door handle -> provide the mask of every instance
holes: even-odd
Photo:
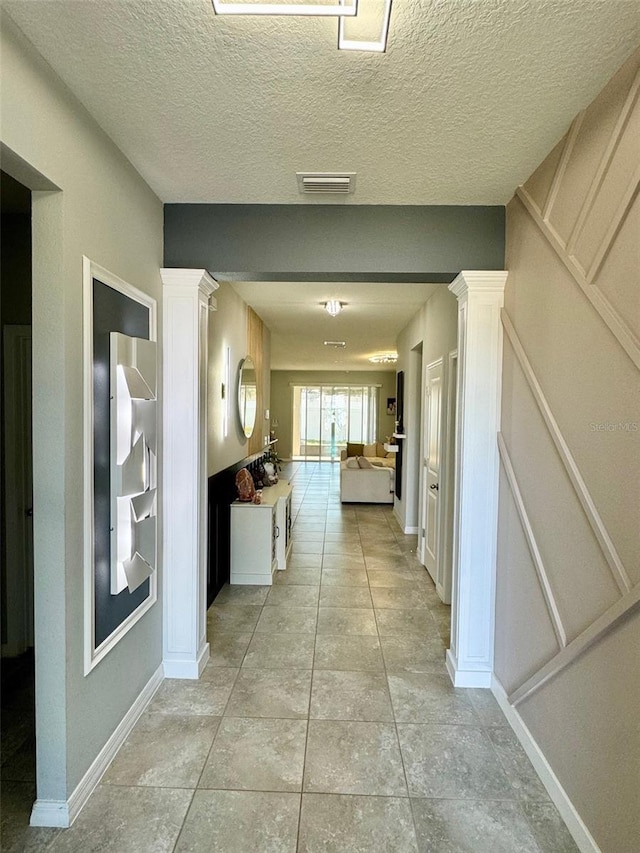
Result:
[[[432,484],[430,487],[430,489],[435,490],[439,490],[439,486],[436,482],[436,484]]]

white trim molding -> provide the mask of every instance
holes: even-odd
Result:
[[[93,278],[145,306],[149,313],[149,341],[157,341],[157,307],[155,299],[89,259],[83,255],[83,437],[84,455],[83,488],[84,520],[84,676],[88,674],[157,601],[157,572],[153,572],[149,579],[149,596],[121,622],[113,632],[96,647],[95,642],[95,560],[94,553],[95,541],[94,518],[94,451],[93,322]]]
[[[544,220],[539,209],[525,187],[521,186],[516,190],[516,195],[533,220],[601,318],[635,365],[640,369],[640,340],[602,291],[590,280],[574,255],[568,253],[564,242],[549,222]],[[625,199],[625,213],[638,189],[638,182],[640,175],[636,172]],[[610,242],[599,250],[603,257],[615,237],[621,221],[617,221],[606,237]]]
[[[451,646],[447,651],[447,668],[455,687],[490,687],[493,672],[498,492],[498,458],[497,437],[500,414],[502,355],[502,332],[500,316],[508,273],[504,271],[462,271],[448,287],[458,297],[458,359],[455,495]]]
[[[525,537],[536,573],[558,644],[562,648],[566,647],[567,643],[566,631],[562,621],[558,606],[532,527],[517,480],[510,456],[502,433],[498,433],[498,445],[500,457],[510,490],[520,521],[523,533]]]
[[[509,702],[505,689],[494,674],[491,681],[491,690],[506,718],[559,812],[581,853],[602,853],[575,807],[519,713]]]
[[[521,685],[509,695],[508,700],[510,704],[516,706],[527,699],[598,642],[630,617],[640,606],[640,584],[632,589],[602,613],[598,618]]]
[[[163,293],[163,416],[164,429],[163,462],[164,550],[163,573],[163,662],[165,677],[198,679],[209,657],[209,645],[206,640],[207,478],[206,454],[207,442],[207,351],[208,319],[212,295],[219,284],[203,269],[162,269]]]
[[[557,423],[530,362],[514,327],[504,308],[501,312],[501,320],[508,339],[561,460],[577,497],[610,569],[613,578],[621,593],[625,595],[631,588],[631,581],[612,540],[600,516],[596,506],[566,441]]]
[[[29,825],[36,827],[56,827],[65,828],[71,826],[132,730],[138,720],[148,706],[163,680],[163,667],[159,666],[98,754],[67,801],[37,799],[33,806]]]

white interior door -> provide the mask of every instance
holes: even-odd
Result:
[[[438,583],[438,575],[440,544],[440,495],[442,410],[443,361],[440,359],[427,367],[425,389],[425,430],[424,434],[422,484],[423,484],[421,530],[423,562],[434,582]]]
[[[33,644],[33,537],[32,514],[31,360],[31,326],[4,326],[3,370],[4,374],[5,449],[5,528],[4,533],[6,546],[6,642],[2,647],[2,656],[18,656]]]

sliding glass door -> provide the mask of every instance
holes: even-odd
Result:
[[[378,386],[340,386],[322,385],[304,386],[294,385],[293,390],[293,441],[292,454],[294,459],[337,460],[348,442],[371,443],[377,439]]]

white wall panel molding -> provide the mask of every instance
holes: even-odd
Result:
[[[561,156],[553,177],[552,183],[546,199],[542,212],[542,218],[548,224],[551,213],[563,179],[577,140],[585,115],[584,109],[574,119],[567,135]]]
[[[502,335],[500,316],[508,273],[504,271],[462,271],[448,288],[458,297],[458,347],[459,367],[457,393],[456,457],[451,647],[447,652],[447,667],[454,685],[464,687],[489,687],[493,668],[499,459],[496,438],[499,426],[501,389]]]
[[[492,679],[491,690],[511,727],[530,760],[566,825],[581,853],[603,853],[591,834],[577,810],[518,711],[509,701],[503,686],[494,674]]]
[[[209,658],[209,646],[206,640],[206,472],[207,409],[206,400],[207,333],[211,297],[218,284],[205,270],[181,269],[163,269],[163,380],[164,458],[163,471],[164,491],[163,663],[166,677],[197,679]]]
[[[536,691],[566,668],[581,655],[598,642],[634,613],[640,605],[640,585],[637,585],[610,607],[587,628],[576,637],[563,649],[539,670],[508,696],[509,703],[516,706],[528,698]]]
[[[588,279],[574,255],[568,253],[564,242],[550,224],[544,221],[541,211],[525,188],[521,186],[517,189],[516,194],[533,220],[588,299],[598,314],[608,327],[634,364],[640,369],[640,340],[596,285],[592,284]],[[614,240],[622,220],[618,224],[612,237]]]
[[[627,593],[631,588],[630,579],[596,507],[595,503],[589,491],[565,439],[557,423],[513,325],[504,308],[501,313],[502,324],[531,391],[573,487],[609,567],[612,575],[621,593]]]
[[[613,161],[620,142],[634,108],[640,92],[640,70],[636,75],[604,152],[599,165],[566,245],[567,253],[572,254],[581,235],[585,224],[593,209],[595,200]]]
[[[596,287],[593,283],[600,271],[610,251],[640,188],[640,165],[636,170],[604,235],[598,247],[586,274],[587,279],[591,286]]]
[[[562,648],[568,644],[566,634],[551,585],[535,537],[517,481],[509,453],[502,434],[498,432],[498,446],[501,460],[532,559],[558,644]]]

